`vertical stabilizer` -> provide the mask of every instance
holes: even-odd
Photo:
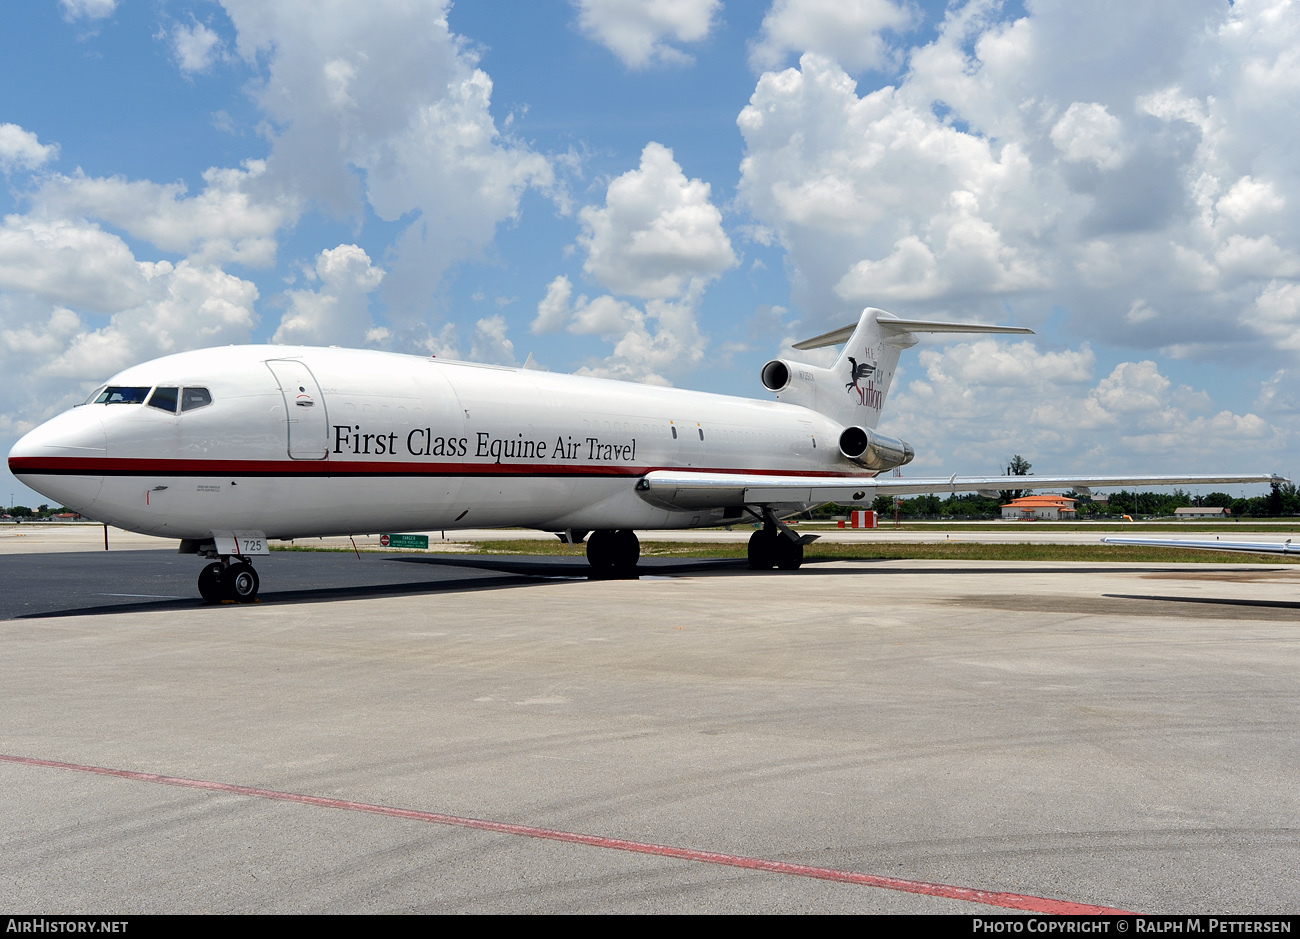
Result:
[[[1028,328],[904,320],[877,308],[866,308],[858,322],[793,345],[794,349],[807,350],[845,343],[834,365],[827,369],[816,369],[816,394],[802,402],[845,425],[873,429],[877,426],[902,351],[918,343],[917,333],[992,333],[1033,334]]]

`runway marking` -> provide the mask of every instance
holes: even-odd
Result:
[[[699,850],[464,817],[224,783],[1,754],[0,761],[29,766],[75,771],[144,782],[366,813],[447,826],[570,843],[737,868],[789,875],[965,901],[1003,908],[1058,915],[1133,915],[1131,911],[1042,897],[918,881]]]

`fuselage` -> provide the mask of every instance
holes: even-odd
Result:
[[[553,531],[689,527],[715,524],[741,515],[736,506],[676,511],[655,506],[636,495],[635,483],[657,468],[779,475],[872,476],[840,454],[837,442],[842,426],[814,410],[787,404],[585,377],[362,350],[242,345],[176,354],[129,368],[113,377],[91,400],[48,421],[21,439],[8,456],[11,470],[24,484],[82,514],[129,530],[179,539],[205,539],[218,529],[256,529],[271,538],[476,527],[527,527]]]

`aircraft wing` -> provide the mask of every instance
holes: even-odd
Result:
[[[1269,542],[1238,542],[1211,540],[1181,540],[1134,538],[1121,537],[1119,538],[1102,538],[1103,543],[1123,545],[1178,548],[1217,551],[1267,554],[1300,555],[1300,544],[1292,544],[1289,538],[1285,543]]]
[[[1289,480],[1273,474],[1239,475],[1077,476],[965,476],[938,477],[794,476],[661,470],[648,473],[638,481],[637,492],[647,501],[664,508],[683,509],[745,505],[832,502],[845,505],[869,505],[880,495],[899,496],[938,493],[976,492],[994,494],[1003,489],[1071,488],[1084,494],[1093,488],[1184,485],[1281,483]]]

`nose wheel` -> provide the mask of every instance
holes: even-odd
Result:
[[[253,566],[243,560],[225,564],[215,561],[203,568],[198,579],[198,588],[201,596],[207,603],[219,603],[227,600],[244,603],[254,602],[260,586],[260,580]]]

